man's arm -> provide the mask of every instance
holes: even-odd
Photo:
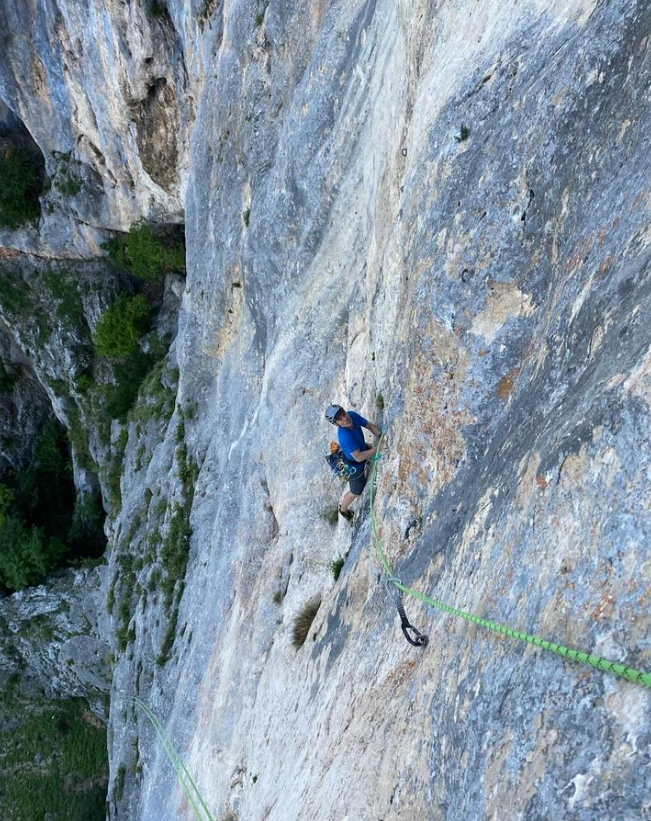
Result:
[[[358,450],[351,452],[356,461],[359,462],[365,461],[371,458],[376,455],[377,451],[377,446],[365,451]]]
[[[381,429],[376,424],[372,423],[369,421],[365,427],[371,431],[378,438],[381,434]]]

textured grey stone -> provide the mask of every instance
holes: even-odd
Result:
[[[172,3],[162,26],[174,26],[174,47],[161,34],[150,33],[141,6],[108,4],[104,44],[114,25],[117,42],[130,46],[108,86],[128,76],[142,129],[125,134],[114,107],[97,122],[114,157],[127,157],[137,190],[98,194],[94,226],[123,228],[135,215],[173,217],[187,182],[185,203],[188,273],[172,358],[181,373],[172,420],[130,426],[122,479],[123,510],[107,524],[112,545],[104,592],[124,573],[124,557],[144,558],[152,532],[170,530],[170,505],[183,503],[182,446],[200,468],[191,512],[192,539],[170,661],[157,666],[170,615],[156,586],[148,591],[160,550],[128,586],[129,628],[136,634],[124,653],[117,652],[116,614],[99,620],[116,656],[110,719],[112,781],[123,763],[127,788],[119,802],[109,789],[109,817],[163,821],[191,814],[162,749],[129,695],[143,697],[166,726],[218,819],[644,819],[650,816],[648,772],[651,736],[648,691],[501,637],[407,599],[410,619],[431,638],[426,651],[413,651],[399,634],[364,514],[353,529],[343,521],[333,528],[320,516],[340,488],[330,483],[323,460],[332,431],[323,420],[323,409],[331,400],[359,409],[389,427],[378,487],[380,532],[394,568],[408,582],[449,604],[649,670],[651,317],[649,316],[649,9],[644,2]],[[44,119],[37,100],[16,80],[8,99],[46,154],[54,140],[29,124]],[[296,652],[289,644],[293,615],[316,592],[323,600],[306,646]],[[140,155],[173,157],[170,134],[178,121],[177,169],[164,167],[157,182]],[[138,62],[150,38],[160,37],[153,73]],[[18,77],[14,52],[3,58],[2,79]],[[348,555],[341,579],[334,585],[328,562]],[[57,140],[70,129],[69,114],[50,127]],[[144,443],[148,465],[137,471],[137,449]],[[152,144],[150,127],[161,122],[161,142]],[[135,775],[134,740],[145,768]],[[45,224],[37,241],[52,248]]]

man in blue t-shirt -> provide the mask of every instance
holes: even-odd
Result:
[[[377,447],[370,447],[365,441],[364,434],[361,428],[367,428],[378,438],[382,430],[375,424],[370,422],[354,411],[345,411],[340,405],[330,405],[326,411],[326,419],[338,427],[338,440],[347,461],[354,467],[349,479],[350,491],[345,494],[339,507],[339,513],[345,518],[349,520],[353,519],[353,512],[349,510],[350,504],[361,495],[367,480],[367,470],[368,460],[377,454]]]

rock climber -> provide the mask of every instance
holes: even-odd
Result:
[[[348,463],[352,466],[352,471],[349,477],[349,485],[350,489],[344,496],[338,509],[340,514],[347,520],[352,520],[354,513],[348,509],[351,503],[360,496],[365,486],[368,475],[368,461],[378,453],[378,447],[369,447],[365,440],[362,428],[368,428],[377,438],[382,434],[381,428],[353,411],[347,411],[339,405],[330,405],[326,410],[325,416],[327,420],[338,427],[338,437],[339,443]]]

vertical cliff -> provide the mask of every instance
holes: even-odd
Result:
[[[378,467],[377,514],[381,536],[399,578],[449,604],[644,669],[650,669],[649,612],[651,301],[649,230],[649,10],[644,2],[467,2],[256,3],[245,0],[184,4],[92,4],[83,16],[75,3],[6,4],[5,13],[34,34],[2,56],[0,94],[40,147],[52,180],[51,150],[69,150],[61,135],[75,133],[74,157],[99,179],[96,195],[76,194],[71,205],[3,241],[18,251],[58,255],[73,231],[75,254],[93,256],[104,231],[127,228],[140,217],[185,222],[187,270],[178,317],[168,311],[171,344],[126,417],[115,421],[94,454],[107,510],[108,566],[101,571],[108,610],[97,622],[114,652],[109,727],[109,819],[192,818],[190,808],[150,725],[128,700],[137,694],[160,716],[217,819],[432,819],[647,818],[650,699],[646,689],[545,654],[408,600],[409,618],[431,638],[427,649],[414,650],[403,639],[373,550],[365,495],[352,526],[330,515],[341,486],[332,483],[323,459],[333,432],[322,415],[334,400],[387,427],[387,449]],[[61,105],[52,122],[45,116],[54,95],[84,96],[95,113],[95,133]],[[302,648],[290,644],[295,615],[315,596],[322,603]],[[100,149],[107,166],[83,147],[82,132]],[[336,582],[328,565],[346,558]]]

